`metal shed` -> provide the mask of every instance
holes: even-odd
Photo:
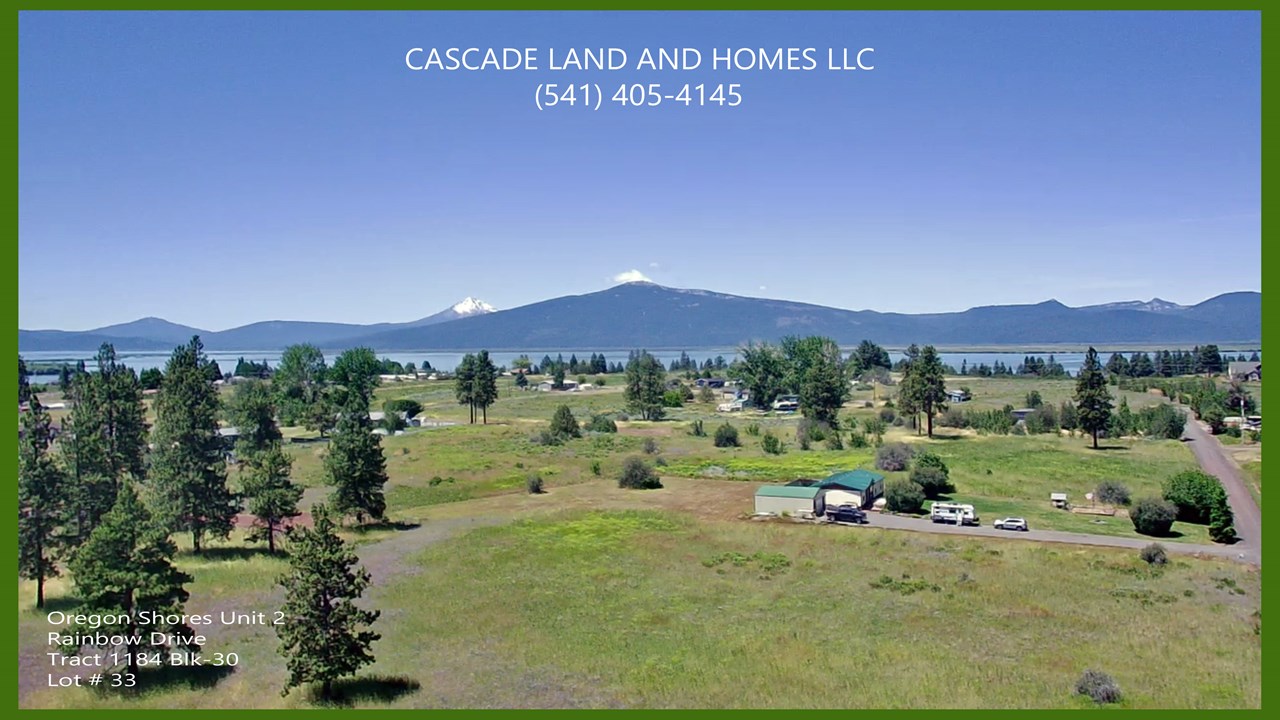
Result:
[[[759,487],[755,494],[755,512],[797,515],[801,513],[812,513],[814,508],[814,499],[820,489],[815,486],[807,487],[766,485]]]

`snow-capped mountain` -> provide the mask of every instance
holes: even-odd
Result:
[[[1148,302],[1136,301],[1123,301],[1083,307],[1084,310],[1119,310],[1123,309],[1153,312],[1173,312],[1185,310],[1187,306],[1158,298],[1154,298]]]
[[[460,317],[478,314],[492,313],[498,311],[495,307],[481,300],[472,297],[468,297],[452,306],[449,311]]]

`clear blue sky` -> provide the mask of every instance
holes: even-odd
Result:
[[[1070,305],[1159,297],[1189,304],[1229,290],[1260,290],[1260,13],[1101,13],[647,14],[27,13],[20,16],[19,318],[21,328],[84,329],[152,315],[214,331],[266,318],[380,323],[421,318],[472,294],[501,308],[606,288],[633,269],[662,284],[882,311],[926,312],[1055,298]],[[602,47],[680,47],[712,48],[875,47],[873,72],[411,72],[403,62],[409,47],[542,47]],[[537,110],[532,103],[537,83],[585,80],[611,91],[621,82],[739,82],[742,106]]]

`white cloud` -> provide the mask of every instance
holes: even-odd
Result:
[[[656,262],[651,262],[649,263],[649,267],[653,269],[657,269],[661,266],[660,265],[659,263],[655,261]]]
[[[762,291],[767,289],[767,286],[763,285],[760,285],[758,289]]]
[[[637,269],[632,269],[625,272],[617,274],[613,277],[613,281],[618,283],[641,282],[652,282],[652,280]]]

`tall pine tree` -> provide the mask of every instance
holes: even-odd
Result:
[[[624,395],[628,408],[637,413],[645,420],[661,420],[664,414],[663,397],[665,390],[665,373],[662,363],[646,351],[641,351],[628,362],[626,370],[626,384]]]
[[[362,666],[374,662],[370,647],[381,635],[367,628],[379,618],[379,611],[362,610],[354,604],[369,584],[370,574],[362,567],[356,567],[357,557],[336,534],[334,523],[324,505],[313,508],[314,528],[295,527],[289,531],[290,570],[278,580],[286,592],[282,621],[276,628],[289,676],[282,693],[306,683],[321,682],[321,699],[333,698],[333,680],[353,674]]]
[[[274,553],[276,549],[275,539],[286,521],[300,514],[297,505],[302,495],[302,488],[289,481],[292,459],[282,448],[282,437],[275,419],[276,412],[275,397],[263,381],[252,381],[238,385],[228,408],[229,419],[241,432],[236,444],[242,493],[245,497],[248,511],[256,518],[256,523],[249,536],[250,540],[267,542],[269,552]]]
[[[68,631],[79,634],[110,636],[119,635],[141,639],[154,631],[188,639],[194,635],[192,628],[179,619],[189,595],[184,586],[193,579],[174,567],[170,561],[177,550],[167,530],[155,520],[138,497],[131,484],[127,483],[118,491],[116,503],[69,563],[81,604],[72,614],[96,620],[118,620],[122,622],[73,625]],[[127,652],[129,670],[136,673],[138,668],[138,647],[159,649],[149,643],[136,642],[120,649]],[[139,614],[145,611],[155,622],[143,623]],[[198,646],[182,644],[184,650],[198,650]],[[180,621],[169,622],[176,615]]]
[[[64,521],[64,475],[50,452],[52,440],[52,421],[36,397],[31,396],[29,410],[21,416],[20,427],[18,494],[18,558],[20,576],[37,582],[36,608],[44,608],[45,579],[59,575],[56,561],[62,545],[61,529]]]
[[[497,380],[498,374],[497,368],[492,361],[487,350],[481,350],[475,357],[473,362],[472,385],[472,396],[475,406],[481,408],[483,423],[487,425],[487,408],[495,403],[498,398]]]
[[[476,377],[477,373],[476,358],[473,354],[468,353],[463,358],[455,370],[455,395],[459,404],[469,405],[469,422],[474,425],[475,419],[476,397]]]
[[[1098,449],[1098,434],[1108,427],[1111,420],[1112,398],[1107,387],[1107,379],[1095,349],[1090,346],[1078,375],[1075,399],[1077,410],[1078,426],[1091,435],[1093,448]]]
[[[200,339],[194,336],[189,343],[176,349],[166,366],[163,382],[155,402],[156,420],[150,480],[151,502],[164,526],[172,531],[190,531],[194,552],[200,554],[205,536],[228,538],[240,503],[227,486],[225,452],[218,425],[219,397]]]
[[[359,523],[365,522],[366,518],[383,519],[385,512],[384,486],[387,481],[385,462],[379,435],[375,434],[365,403],[361,402],[358,395],[351,393],[348,397],[333,433],[324,463],[329,482],[333,487],[331,504],[340,517],[353,515]]]
[[[918,361],[912,365],[918,379],[917,398],[920,410],[925,414],[927,426],[927,436],[932,438],[934,416],[945,411],[946,394],[943,364],[934,346],[926,345],[921,352]]]

